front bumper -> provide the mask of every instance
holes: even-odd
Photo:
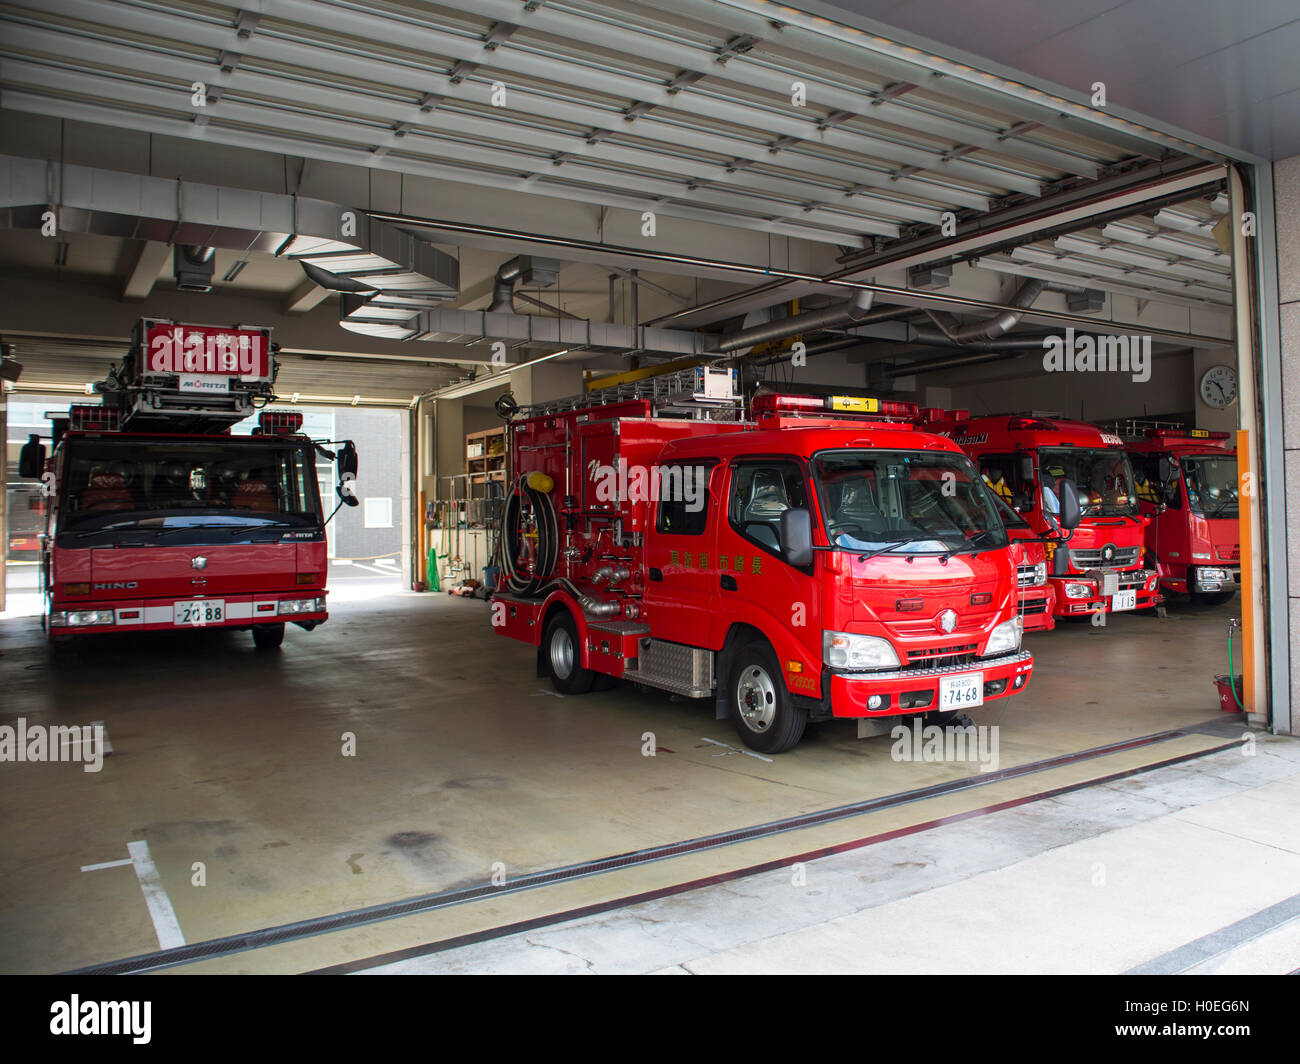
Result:
[[[1069,574],[1050,578],[1056,595],[1055,616],[1076,616],[1114,612],[1113,599],[1117,592],[1135,592],[1135,603],[1132,609],[1139,610],[1162,605],[1165,600],[1159,589],[1158,577],[1155,570],[1143,569],[1121,571],[1093,569],[1081,574]],[[1083,595],[1068,595],[1067,591],[1081,588],[1087,592]]]
[[[931,668],[912,668],[883,672],[859,673],[829,672],[829,687],[832,716],[837,718],[878,717],[918,712],[937,708],[940,680],[944,677],[982,673],[984,702],[1023,692],[1033,668],[1033,655],[1025,650],[960,665]],[[871,697],[881,698],[882,704],[876,708],[869,707]]]
[[[324,590],[306,590],[273,594],[216,595],[201,597],[132,599],[105,601],[66,600],[53,602],[49,609],[47,630],[50,635],[64,635],[213,628],[247,628],[261,624],[292,622],[311,628],[328,619]],[[195,611],[195,620],[177,623],[177,605],[218,601],[223,604],[220,619],[213,619],[204,611]],[[310,604],[307,608],[284,612],[281,603]]]
[[[1049,584],[1020,590],[1018,600],[1018,613],[1022,620],[1023,631],[1045,631],[1055,629],[1055,591]]]

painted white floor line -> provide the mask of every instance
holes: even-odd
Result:
[[[128,842],[128,847],[161,949],[167,949],[185,945],[185,940],[169,898],[162,885],[159,873],[153,861],[146,841]]]
[[[119,860],[81,866],[81,871],[86,872],[130,865],[134,863],[132,858],[127,858]]]

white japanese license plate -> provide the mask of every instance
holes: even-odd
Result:
[[[174,625],[199,626],[224,623],[225,617],[225,604],[223,600],[199,600],[195,601],[178,602],[174,604]]]
[[[947,710],[974,707],[983,705],[983,674],[980,672],[940,678],[939,695],[939,710]]]
[[[1116,611],[1131,610],[1136,608],[1136,590],[1118,591],[1112,598],[1112,610]]]

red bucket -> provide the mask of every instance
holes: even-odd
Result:
[[[1234,684],[1229,676],[1221,674],[1215,677],[1214,682],[1218,690],[1221,711],[1231,713],[1239,713],[1244,712],[1238,704],[1239,700],[1244,706],[1243,677],[1239,675],[1235,678],[1236,700],[1234,700],[1233,688]]]

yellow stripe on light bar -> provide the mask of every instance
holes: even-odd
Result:
[[[876,397],[831,396],[831,409],[840,412],[879,413],[879,401]]]

